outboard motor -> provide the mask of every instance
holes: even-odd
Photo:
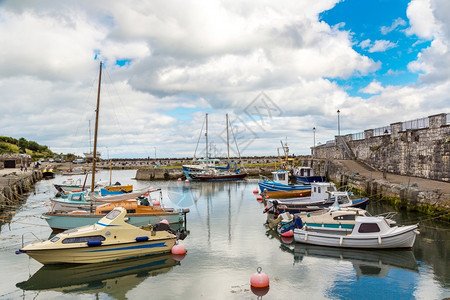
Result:
[[[301,217],[297,215],[294,215],[294,223],[296,228],[301,228],[303,227],[303,223]]]

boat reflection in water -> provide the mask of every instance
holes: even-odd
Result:
[[[281,249],[290,252],[294,255],[294,261],[297,263],[302,261],[304,257],[311,257],[328,259],[351,262],[356,272],[357,280],[362,276],[367,277],[385,277],[389,272],[391,268],[394,268],[418,272],[418,264],[412,251],[408,250],[365,250],[338,248],[333,248],[295,243],[291,245],[281,244]]]
[[[16,284],[17,287],[27,291],[32,291],[51,290],[69,294],[84,293],[105,293],[110,295],[116,299],[126,299],[126,293],[137,286],[147,278],[151,276],[155,276],[169,272],[175,266],[181,263],[173,258],[173,254],[163,254],[134,259],[104,263],[75,265],[74,264],[56,265],[45,265],[26,281],[21,282]]]

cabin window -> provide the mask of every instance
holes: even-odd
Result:
[[[337,216],[332,219],[336,220],[355,220],[355,215],[339,215],[341,216]]]
[[[347,197],[345,196],[338,196],[338,203],[340,204],[344,204],[349,202]]]
[[[321,189],[322,188],[318,187],[318,193],[321,193]]]
[[[129,209],[128,208],[127,213],[136,213],[136,210],[134,209]]]
[[[57,242],[60,238],[56,236],[54,237],[49,241],[53,242]]]
[[[285,174],[284,173],[282,174],[278,174],[279,181],[280,180],[285,180]]]
[[[81,195],[73,195],[71,200],[74,201],[81,201]]]
[[[74,243],[83,243],[91,241],[104,241],[105,239],[106,238],[100,235],[96,235],[94,236],[86,236],[70,238],[67,238],[62,241],[63,244]]]
[[[369,233],[380,232],[380,228],[379,228],[378,224],[374,223],[362,223],[359,228],[358,231],[360,233]]]
[[[314,193],[317,192],[316,187],[314,187]]]
[[[111,220],[114,219],[121,213],[120,210],[113,210],[105,216],[106,218]]]

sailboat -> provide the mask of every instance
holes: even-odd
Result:
[[[198,143],[195,152],[194,151],[194,156],[193,160],[194,164],[190,164],[182,165],[183,171],[185,174],[186,178],[191,178],[189,174],[199,173],[203,172],[211,168],[215,168],[218,167],[220,160],[218,159],[209,158],[208,149],[208,114],[206,114],[205,117],[205,121],[203,125],[205,124],[206,124],[205,136],[206,138],[206,158],[200,159],[197,160],[196,156],[196,152],[198,147]],[[202,129],[200,135],[203,131],[203,127],[202,125]],[[200,140],[200,136],[199,138],[198,142],[199,142]]]
[[[216,166],[213,167],[209,166],[204,167],[199,170],[186,170],[185,165],[183,168],[186,174],[186,177],[189,177],[194,180],[205,181],[224,181],[239,180],[244,179],[247,175],[247,173],[239,168],[236,163],[237,162],[231,161],[230,163],[229,146],[229,132],[228,127],[229,123],[228,118],[228,114],[226,114],[227,132],[227,159],[228,163],[226,167],[222,167]],[[208,158],[207,125],[207,113],[206,116],[206,153]]]
[[[52,199],[52,210],[42,216],[49,224],[52,228],[65,229],[69,224],[78,225],[93,224],[107,212],[99,212],[95,213],[96,206],[100,203],[102,204],[114,202],[114,206],[120,206],[127,207],[128,213],[136,215],[136,221],[148,223],[159,221],[158,216],[168,217],[169,212],[177,223],[182,216],[182,212],[171,210],[161,207],[149,207],[150,204],[144,205],[138,205],[136,201],[145,199],[140,196],[148,194],[151,190],[147,189],[128,193],[116,194],[104,196],[96,195],[95,190],[95,173],[97,157],[96,158],[97,150],[98,122],[99,110],[102,63],[100,63],[100,70],[98,91],[96,115],[93,158],[92,165],[92,182],[90,190],[69,193],[67,198]],[[120,186],[125,188],[128,187],[132,188],[132,184],[128,186]],[[119,187],[113,185],[109,187]]]

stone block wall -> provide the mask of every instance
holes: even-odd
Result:
[[[352,140],[352,135],[348,135],[344,136],[348,146],[353,152],[356,158],[377,169],[386,171],[397,174],[408,175],[442,181],[450,182],[450,124],[447,124],[447,114],[439,114],[428,117],[429,126],[427,128],[403,130],[402,123],[394,123],[390,125],[390,131],[381,136],[374,136],[372,128],[364,131],[364,139],[360,140]],[[315,158],[330,159],[349,159],[343,148],[338,142],[333,145],[321,145],[312,149]]]

